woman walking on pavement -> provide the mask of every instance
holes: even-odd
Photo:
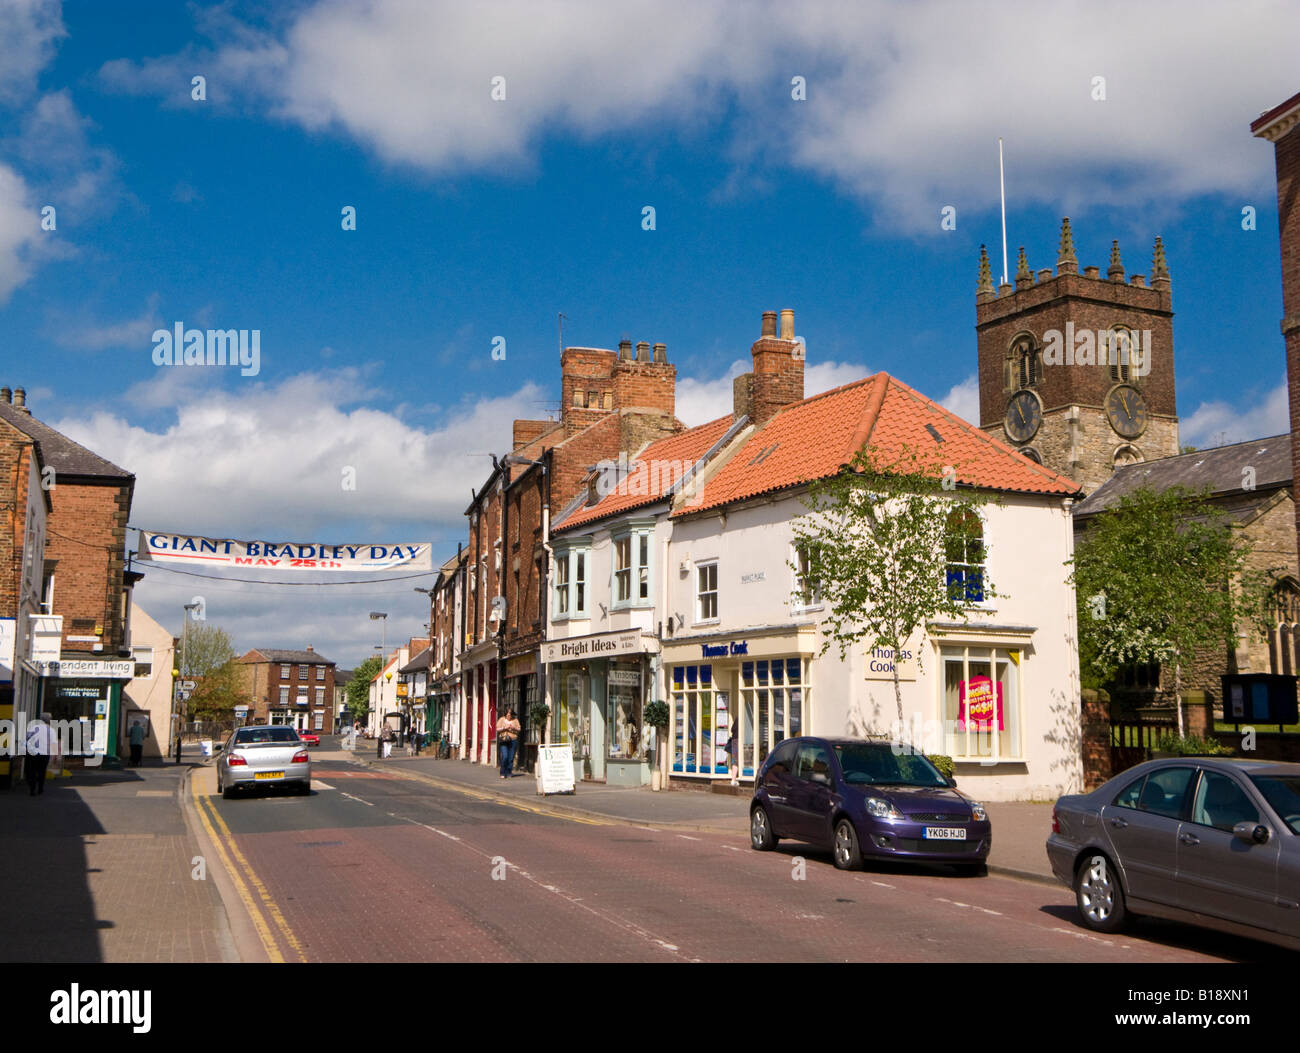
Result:
[[[500,764],[500,773],[502,780],[511,777],[517,741],[521,726],[516,717],[515,710],[510,707],[505,715],[498,720],[496,729],[498,738],[498,757]]]

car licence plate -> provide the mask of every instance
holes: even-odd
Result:
[[[924,833],[924,839],[957,840],[966,840],[966,830],[962,828],[926,827]]]
[[[259,780],[268,779],[281,779],[285,776],[283,771],[271,771],[269,772],[261,772],[255,773],[255,779]]]

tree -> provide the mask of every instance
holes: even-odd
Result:
[[[346,706],[351,717],[355,721],[363,719],[369,711],[369,683],[382,667],[382,659],[375,655],[365,659],[355,669],[352,677],[345,688]]]
[[[1243,620],[1259,620],[1262,590],[1256,576],[1243,570],[1251,545],[1209,500],[1209,492],[1178,486],[1160,492],[1144,487],[1124,496],[1118,505],[1099,514],[1077,544],[1071,577],[1077,589],[1081,663],[1089,665],[1089,676],[1108,680],[1123,665],[1156,662],[1173,665],[1175,707],[1180,738],[1184,733],[1181,694],[1182,667],[1200,647],[1234,647],[1237,627]]]
[[[957,468],[905,446],[890,460],[864,446],[841,473],[812,483],[804,502],[811,512],[791,522],[800,563],[790,565],[801,578],[800,591],[807,595],[809,583],[830,609],[821,626],[825,637],[819,654],[824,655],[835,644],[842,661],[853,646],[864,641],[868,650],[887,649],[898,657],[916,631],[937,617],[966,620],[971,604],[996,595],[985,568],[982,520],[977,510],[988,499],[968,486],[957,488]],[[897,658],[892,675],[900,728],[904,722]]]
[[[251,702],[229,636],[220,627],[192,621],[185,629],[183,653],[180,657],[180,670],[183,678],[193,680],[195,685],[187,704],[188,715],[194,720],[226,720],[232,718],[234,706]]]

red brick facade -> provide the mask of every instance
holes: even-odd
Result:
[[[71,478],[60,475],[50,492],[52,505],[45,559],[56,561],[53,584],[53,613],[63,616],[63,654],[82,652],[108,658],[130,650],[125,639],[123,576],[125,565],[126,531],[132,496],[132,483]],[[94,637],[96,642],[72,637]]]
[[[1293,496],[1300,485],[1300,203],[1296,200],[1300,193],[1300,93],[1258,118],[1251,126],[1252,134],[1274,143],[1279,217],[1283,312],[1281,327],[1284,338],[1288,380],[1293,470]],[[1297,534],[1300,538],[1300,496],[1295,501]]]
[[[317,713],[323,712],[320,734],[333,734],[335,729],[335,663],[317,654],[308,646],[304,652],[284,652],[253,649],[238,659],[245,689],[252,705],[248,719],[249,723],[269,723],[273,712],[304,715],[306,730],[317,730],[315,719]],[[282,691],[287,687],[287,702],[281,702]],[[307,697],[306,705],[298,705],[298,697]],[[288,676],[284,675],[284,666],[288,666]]]

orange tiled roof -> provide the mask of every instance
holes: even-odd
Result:
[[[905,446],[924,456],[932,452],[956,468],[959,483],[1000,491],[1072,496],[1081,493],[1079,484],[1034,462],[889,375],[882,372],[782,408],[737,451],[705,487],[697,503],[675,510],[674,516],[685,515],[832,476],[849,463],[857,450],[867,444],[886,461],[900,454]]]
[[[693,465],[725,435],[735,421],[729,415],[696,427],[654,442],[630,463],[628,475],[608,494],[595,505],[582,505],[554,528],[558,532],[663,500],[667,491],[681,478],[683,472]]]

